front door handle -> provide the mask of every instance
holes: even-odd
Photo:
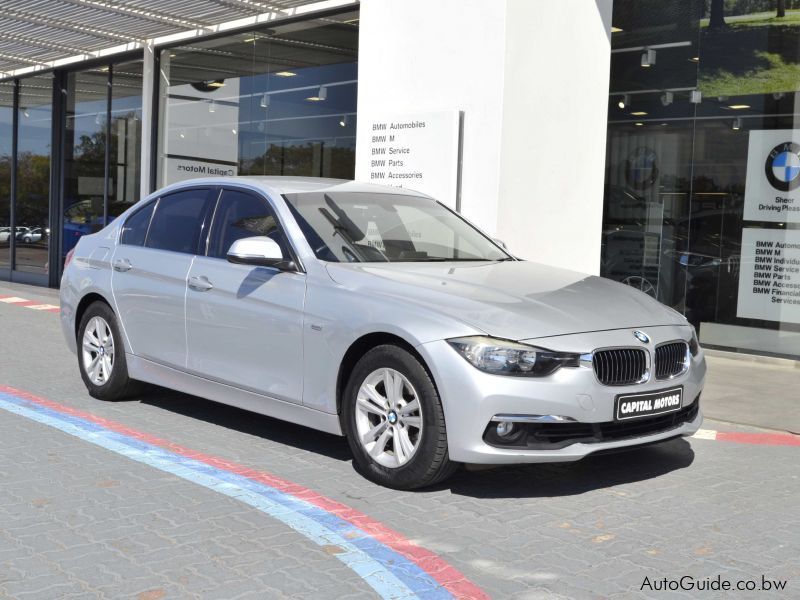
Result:
[[[190,288],[196,291],[208,291],[213,289],[213,284],[204,276],[193,276],[189,278],[188,284]]]
[[[120,258],[114,260],[113,265],[113,270],[120,272],[124,272],[129,271],[132,267],[130,261],[126,258]]]

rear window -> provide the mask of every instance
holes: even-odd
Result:
[[[202,227],[208,193],[208,189],[192,189],[178,192],[162,197],[158,202],[146,236],[145,246],[149,248],[192,254],[197,252],[200,233]]]
[[[151,202],[135,212],[127,218],[122,228],[120,239],[121,244],[140,246],[144,245],[145,240],[153,212],[156,202]]]

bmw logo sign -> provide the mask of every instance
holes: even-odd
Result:
[[[645,333],[639,330],[634,330],[633,334],[638,340],[647,345],[650,341],[650,337]]]
[[[800,145],[793,142],[785,142],[776,146],[770,151],[765,164],[765,173],[769,182],[775,189],[785,192],[793,190],[800,186]]]

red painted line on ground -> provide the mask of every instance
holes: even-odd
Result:
[[[415,563],[455,597],[466,600],[488,600],[489,596],[456,569],[436,554],[415,544],[400,534],[367,515],[305,487],[262,471],[258,471],[226,460],[189,449],[149,434],[132,429],[122,424],[48,400],[9,386],[0,385],[0,390],[20,397],[58,412],[91,421],[108,429],[166,449],[172,452],[268,485],[319,507],[351,523],[379,541]]]
[[[19,302],[7,302],[9,303],[0,302],[0,304],[4,304],[9,306],[26,307],[37,306],[50,303],[44,302],[34,301],[23,299]],[[51,312],[55,313],[60,312],[60,308],[56,306],[52,307],[54,308],[36,309],[40,312]],[[0,301],[10,298],[21,298],[21,297],[9,295],[0,295]]]
[[[779,446],[800,446],[800,436],[787,433],[761,433],[739,432],[716,432],[716,440],[748,444]]]

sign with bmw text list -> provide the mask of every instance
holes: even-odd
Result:
[[[458,190],[460,127],[460,113],[457,109],[388,115],[359,122],[359,146],[357,154],[356,179],[361,181],[407,188],[427,194],[454,209],[458,206]]]
[[[738,317],[790,323],[800,323],[800,230],[785,231],[776,229],[745,228],[742,233],[742,248],[740,268],[737,313]]]

